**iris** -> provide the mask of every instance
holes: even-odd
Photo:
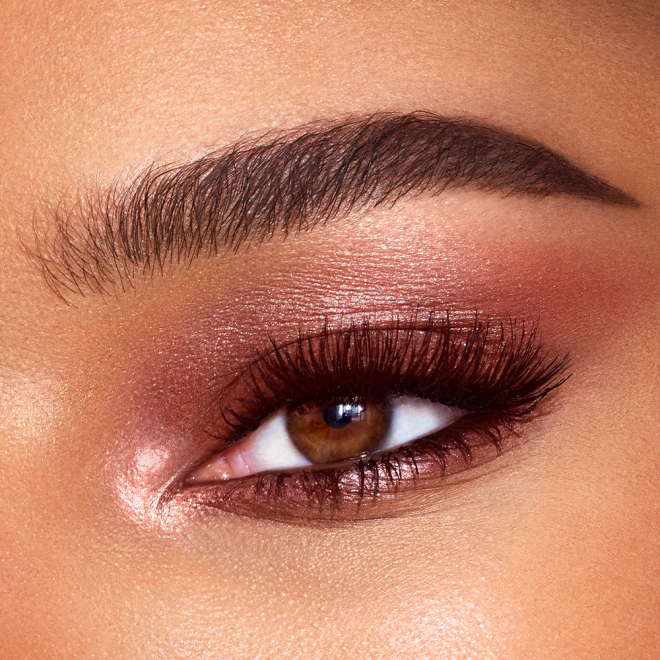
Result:
[[[288,432],[294,444],[307,458],[316,463],[331,463],[373,451],[381,444],[389,429],[391,417],[391,407],[386,402],[374,403],[360,403],[356,400],[349,403],[341,403],[323,406],[312,403],[306,403],[288,411],[286,423]]]

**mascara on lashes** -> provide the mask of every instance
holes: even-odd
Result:
[[[412,396],[463,409],[467,414],[456,423],[391,451],[333,465],[286,472],[268,472],[220,483],[180,486],[167,497],[184,496],[198,506],[258,517],[319,519],[355,517],[368,503],[431,483],[496,457],[505,451],[506,440],[516,435],[540,402],[567,379],[568,358],[551,357],[539,344],[537,328],[515,320],[496,322],[475,316],[471,324],[452,319],[449,313],[439,317],[433,314],[424,320],[396,321],[382,325],[365,320],[334,329],[327,322],[320,333],[299,332],[295,341],[281,345],[271,340],[269,350],[256,352],[254,360],[222,391],[206,432],[218,440],[213,455],[239,442],[275,411],[311,403],[330,403],[348,399],[377,402],[396,395]]]

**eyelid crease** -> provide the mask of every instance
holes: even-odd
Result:
[[[23,243],[51,287],[66,303],[70,294],[107,293],[130,286],[136,277],[153,276],[175,263],[191,264],[196,258],[209,257],[247,243],[259,244],[277,232],[296,233],[367,208],[395,205],[403,196],[427,194],[437,195],[447,189],[463,187],[506,195],[567,195],[623,206],[639,206],[632,197],[582,170],[545,147],[506,131],[466,118],[445,118],[430,112],[380,113],[329,122],[314,122],[295,129],[242,140],[184,165],[150,166],[127,185],[119,181],[105,189],[82,193],[77,208],[58,208],[50,214],[52,223],[43,233],[34,225],[34,246]]]

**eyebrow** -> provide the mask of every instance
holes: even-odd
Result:
[[[315,122],[293,129],[241,140],[184,165],[150,166],[127,183],[117,182],[105,188],[82,194],[74,210],[57,209],[43,234],[35,228],[35,247],[30,249],[51,288],[66,301],[71,294],[107,293],[137,278],[163,272],[168,265],[186,263],[246,244],[258,244],[281,231],[285,236],[367,209],[395,205],[401,198],[462,188],[510,196],[542,197],[565,195],[612,205],[636,207],[640,204],[627,194],[583,170],[542,145],[504,130],[464,118],[445,118],[427,111],[407,114],[381,113],[329,122]]]

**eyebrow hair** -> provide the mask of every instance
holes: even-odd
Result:
[[[170,264],[186,263],[246,244],[258,244],[280,231],[286,236],[368,208],[395,205],[403,196],[437,195],[448,189],[465,188],[511,196],[528,195],[538,197],[565,195],[615,205],[640,206],[632,197],[575,166],[564,157],[512,133],[464,118],[445,118],[426,111],[407,114],[386,113],[305,124],[299,128],[243,139],[184,165],[150,166],[127,184],[117,182],[107,188],[82,194],[74,210],[59,209],[50,214],[53,221],[42,235],[35,227],[35,247],[30,249],[51,288],[66,301],[69,294],[106,293],[139,277],[161,272]]]

